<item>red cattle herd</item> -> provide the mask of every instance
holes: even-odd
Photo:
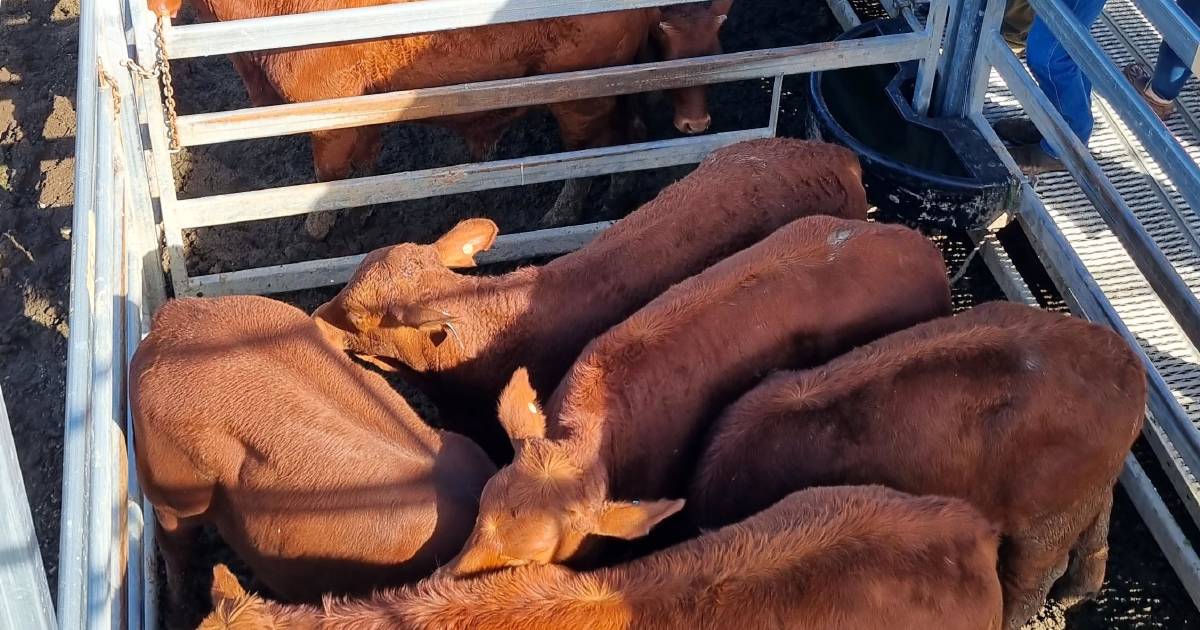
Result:
[[[129,368],[138,473],[154,510],[167,577],[166,620],[172,628],[237,629],[593,629],[1016,630],[1041,608],[1053,585],[1065,606],[1090,598],[1103,582],[1113,484],[1142,423],[1147,389],[1140,361],[1118,335],[1082,320],[1009,303],[985,304],[952,316],[947,274],[936,246],[912,229],[869,221],[858,159],[844,149],[802,140],[770,139],[726,147],[584,248],[546,264],[501,275],[459,275],[497,241],[497,226],[484,218],[461,222],[432,245],[402,244],[370,253],[341,293],[310,315],[266,297],[180,299],[162,306]],[[446,428],[433,429],[377,371],[426,391]],[[228,546],[255,596],[196,542],[207,527]],[[696,51],[670,39],[671,26],[655,40],[662,50]]]

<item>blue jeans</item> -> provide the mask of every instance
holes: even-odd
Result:
[[[1026,56],[1028,65],[1042,90],[1063,117],[1073,132],[1086,144],[1090,138],[1094,124],[1091,106],[1092,83],[1082,72],[1039,16],[1034,22],[1027,40]],[[1070,10],[1081,24],[1088,28],[1098,18],[1106,0],[1062,0],[1063,6]],[[1043,139],[1042,148],[1052,155],[1057,155]]]
[[[1183,87],[1191,75],[1188,64],[1182,61],[1179,57],[1165,42],[1160,48],[1155,71],[1151,83],[1151,87],[1156,94],[1166,100],[1172,100],[1177,98]],[[1194,22],[1200,22],[1200,0],[1178,0],[1178,4],[1185,14]]]

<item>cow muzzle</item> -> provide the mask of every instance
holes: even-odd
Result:
[[[701,133],[707,131],[711,124],[711,115],[706,114],[702,117],[697,118],[685,117],[676,117],[675,122],[675,127],[682,133],[691,135]]]

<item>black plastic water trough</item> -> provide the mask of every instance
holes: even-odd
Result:
[[[879,208],[881,218],[915,225],[944,228],[971,229],[985,227],[1014,203],[1019,185],[972,122],[955,118],[934,118],[918,115],[910,105],[918,66],[913,62],[813,73],[810,77],[811,135],[849,147],[859,155],[864,169],[864,182],[870,201]],[[865,23],[841,35],[840,40],[910,32],[904,20],[888,19]]]

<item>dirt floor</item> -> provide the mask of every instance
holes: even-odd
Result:
[[[56,577],[63,414],[74,130],[73,104],[78,0],[4,0],[0,13],[0,383],[9,409],[52,591]],[[364,208],[346,212],[328,239],[315,243],[305,235],[299,218],[206,229],[187,235],[189,271],[195,275],[362,252],[402,240],[429,240],[465,216],[488,215],[506,232],[533,229],[558,192],[557,183]],[[1200,618],[1127,499],[1119,492],[1114,517],[1109,578],[1099,599],[1067,615],[1050,608],[1037,628],[1121,629],[1200,628]],[[198,196],[312,181],[309,141],[303,136],[204,147],[181,154],[175,163],[181,197]],[[830,40],[838,31],[822,2],[771,1],[737,7],[726,29],[725,46],[730,51]],[[467,162],[466,147],[453,135],[433,127],[406,125],[387,129],[379,172],[397,172]],[[220,58],[175,64],[181,113],[241,108],[248,104],[241,84],[228,61]],[[766,125],[770,82],[752,81],[722,86],[712,91],[712,110],[718,131]],[[621,217],[688,169],[679,168],[636,174],[621,195],[610,195],[606,179],[598,180],[591,192],[587,220]],[[512,129],[503,139],[497,157],[532,155],[559,150],[554,121],[544,114],[533,114]],[[800,76],[787,81],[781,128],[784,135],[803,135],[807,113]],[[955,294],[959,308],[1000,296],[977,263]],[[648,122],[653,137],[673,137],[668,108],[661,102]],[[960,234],[942,239],[952,263],[962,260],[966,249]],[[313,306],[325,294],[311,291],[281,297],[303,306]]]

